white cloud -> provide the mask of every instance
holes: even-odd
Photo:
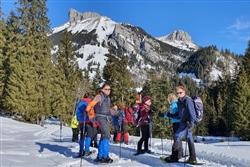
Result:
[[[228,29],[232,29],[241,30],[250,28],[250,21],[241,21],[237,19],[235,23],[232,25],[228,27]]]

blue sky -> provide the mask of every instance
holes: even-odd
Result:
[[[103,16],[106,16],[117,22],[125,22],[143,28],[146,32],[155,37],[159,37],[167,35],[171,33],[175,30],[182,30],[188,33],[196,44],[203,47],[212,45],[216,45],[218,49],[225,48],[229,49],[232,52],[239,54],[244,54],[247,47],[247,42],[250,37],[250,0],[171,0],[47,0],[48,16],[51,22],[51,28],[53,28],[61,25],[68,21],[68,12],[70,8],[72,8],[80,12],[96,12]],[[12,8],[13,10],[15,0],[2,0],[2,10],[7,16]]]

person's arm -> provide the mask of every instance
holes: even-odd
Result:
[[[171,109],[170,113],[173,114],[178,113],[178,108],[177,103],[172,103],[171,105]]]

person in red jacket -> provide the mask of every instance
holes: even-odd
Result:
[[[144,96],[142,100],[142,106],[140,110],[140,117],[138,123],[139,127],[140,125],[141,135],[142,133],[140,140],[138,141],[137,148],[137,153],[134,155],[150,152],[150,150],[148,148],[149,141],[150,135],[150,119],[153,115],[153,113],[150,108],[152,99],[150,96]],[[144,150],[142,150],[142,145],[144,141]]]

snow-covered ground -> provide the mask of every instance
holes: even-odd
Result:
[[[72,132],[70,127],[64,127],[60,128],[60,125],[47,124],[43,127],[36,125],[18,122],[9,118],[0,117],[0,167],[17,167],[21,166],[30,167],[75,167],[80,166],[81,159],[76,157],[78,150],[78,143],[71,142],[71,136]],[[170,155],[171,146],[172,140],[153,138],[151,148],[156,154],[146,154],[135,156],[132,155],[136,150],[136,145],[139,138],[134,136],[130,136],[130,141],[129,145],[121,144],[121,149],[119,144],[110,144],[110,157],[115,159],[115,163],[109,164],[97,164],[92,161],[96,157],[96,153],[87,158],[82,158],[82,166],[93,166],[97,165],[104,166],[128,167],[133,166],[138,166],[142,167],[149,166],[155,167],[160,166],[169,166],[173,167],[186,166],[192,166],[188,164],[173,163],[171,164],[163,164],[158,158],[163,155],[166,156]],[[202,143],[195,143],[198,162],[204,162],[204,166],[216,167],[220,166],[227,167],[245,167],[250,166],[250,142],[244,142],[230,139],[224,142],[220,142],[220,140],[214,140],[213,137],[205,138],[206,144]],[[185,149],[185,142],[183,142],[183,146]]]

